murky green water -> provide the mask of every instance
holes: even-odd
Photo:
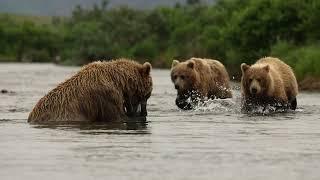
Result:
[[[29,112],[38,100],[48,91],[75,72],[79,68],[61,67],[45,64],[0,64],[0,89],[8,89],[14,93],[0,94],[0,175],[1,179],[82,179],[147,179],[209,179],[234,179],[247,180],[266,179],[315,180],[320,178],[320,94],[314,93],[301,93],[298,98],[299,109],[295,112],[264,116],[246,115],[239,113],[239,90],[234,91],[236,97],[232,100],[220,101],[215,101],[206,107],[201,107],[194,111],[185,112],[177,109],[174,104],[175,98],[175,92],[167,70],[156,70],[152,72],[154,79],[154,90],[148,106],[149,114],[146,123],[140,122],[125,125],[91,126],[43,126],[29,125],[26,121]]]

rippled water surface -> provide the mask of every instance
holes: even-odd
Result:
[[[75,125],[65,126],[43,126],[29,125],[26,121],[29,112],[38,100],[58,83],[71,76],[79,68],[69,67],[61,67],[48,64],[0,64],[0,89],[8,89],[9,93],[0,95],[0,175],[1,179],[106,179],[160,179],[234,179],[247,180],[266,179],[315,180],[320,178],[320,94],[302,92],[298,97],[298,105],[299,109],[295,112],[267,115],[244,115],[239,112],[239,88],[234,84],[234,96],[233,100],[214,101],[193,111],[180,111],[174,106],[175,92],[170,80],[168,70],[153,70],[154,88],[152,96],[149,101],[147,122],[135,122],[127,124],[113,124],[102,126],[79,126]]]

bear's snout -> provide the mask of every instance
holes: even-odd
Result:
[[[251,91],[252,94],[256,94],[257,93],[257,89],[256,88],[252,88]]]
[[[258,81],[257,80],[253,80],[250,86],[250,92],[251,94],[256,95],[260,93],[261,89],[261,87]]]

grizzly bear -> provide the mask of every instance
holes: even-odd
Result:
[[[59,85],[42,98],[38,102],[29,115],[28,122],[32,123],[51,122],[100,122],[124,120],[128,117],[135,116],[146,116],[147,112],[146,108],[148,99],[152,91],[151,64],[147,62],[142,65],[134,61],[125,59],[121,59],[108,62],[103,62],[97,61],[84,66],[72,77]],[[137,111],[140,106],[141,111]]]
[[[186,110],[193,109],[198,102],[203,101],[206,97],[211,99],[218,98],[223,99],[232,97],[231,91],[229,83],[229,76],[223,64],[216,60],[196,58],[192,58],[184,62],[180,62],[177,60],[173,60],[171,70],[171,79],[177,91],[176,105],[180,108]]]
[[[264,111],[268,106],[275,107],[277,111],[277,109],[289,109],[295,110],[297,106],[297,102],[296,97],[298,93],[298,86],[296,78],[291,67],[286,64],[277,58],[270,57],[266,57],[257,61],[254,65],[250,66],[244,63],[241,64],[242,76],[241,82],[242,100],[242,110],[246,111],[250,111],[256,106],[260,106],[264,108]]]

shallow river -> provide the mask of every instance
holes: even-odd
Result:
[[[318,180],[320,176],[320,94],[302,92],[298,97],[298,111],[268,115],[244,115],[239,112],[239,88],[234,84],[234,98],[230,100],[212,102],[193,111],[181,111],[174,105],[176,93],[171,83],[168,70],[153,70],[154,90],[148,104],[148,115],[146,123],[140,122],[124,125],[113,125],[101,127],[81,126],[43,126],[29,125],[26,121],[29,112],[38,100],[58,83],[71,76],[79,68],[69,67],[61,67],[48,64],[0,64],[0,89],[7,89],[12,92],[5,94],[0,94],[0,175],[1,179],[106,179],[157,179],[161,180],[180,179],[227,179],[254,180],[259,179]]]

